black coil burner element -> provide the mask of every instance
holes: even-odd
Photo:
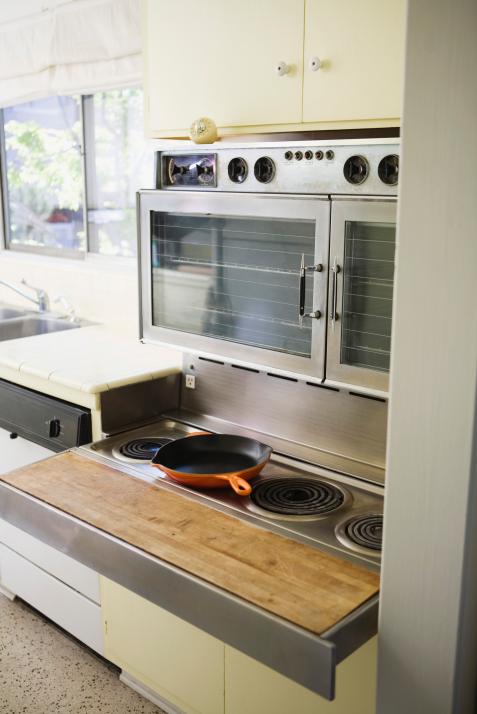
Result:
[[[337,509],[343,504],[344,495],[341,490],[329,483],[315,479],[301,478],[275,478],[260,482],[254,487],[250,497],[256,506],[271,512],[290,515],[305,516],[326,514]]]
[[[370,549],[380,551],[382,547],[383,516],[379,514],[365,514],[367,515],[357,516],[349,520],[344,527],[344,532],[351,542],[361,547]]]
[[[120,446],[119,451],[123,456],[133,459],[144,460],[152,460],[157,452],[163,446],[172,441],[170,438],[157,438],[142,438],[134,439],[125,443]]]

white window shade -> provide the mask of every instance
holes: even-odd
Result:
[[[37,0],[36,7],[34,2],[30,3],[32,14],[14,17],[10,9],[8,17],[3,16],[0,8],[0,106],[7,106],[54,94],[66,94],[85,93],[133,85],[142,82],[141,36],[140,29],[140,0],[79,0],[42,2]]]

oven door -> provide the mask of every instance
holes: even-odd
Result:
[[[331,222],[329,297],[326,380],[366,388],[372,390],[387,391],[390,360],[392,307],[393,299],[396,221],[396,201],[375,199],[338,199],[332,199]]]
[[[323,379],[326,324],[327,268],[329,229],[329,200],[312,197],[287,197],[186,192],[141,191],[138,195],[140,250],[142,334],[144,341],[161,342],[228,361]],[[307,269],[301,273],[302,258]]]

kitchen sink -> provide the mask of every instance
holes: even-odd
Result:
[[[25,312],[24,310],[6,307],[0,307],[0,321],[6,319],[17,318],[25,316]]]
[[[82,325],[61,319],[51,317],[35,316],[31,316],[15,319],[9,319],[3,316],[3,323],[0,312],[0,341],[15,339],[61,331],[75,329]]]

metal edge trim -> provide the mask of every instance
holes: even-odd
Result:
[[[322,638],[327,640],[335,645],[336,649],[336,663],[338,664],[350,655],[377,633],[378,625],[379,595],[377,594],[368,600],[343,619],[333,627],[323,633]]]

